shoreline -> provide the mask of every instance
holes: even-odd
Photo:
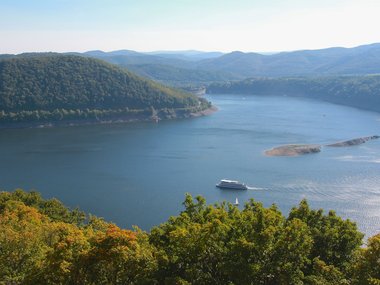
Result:
[[[68,127],[94,125],[117,124],[124,124],[142,122],[148,122],[157,123],[160,121],[194,118],[210,115],[218,110],[218,108],[214,106],[210,106],[212,107],[200,111],[194,112],[188,112],[181,110],[173,110],[173,114],[169,115],[160,116],[160,111],[156,116],[148,115],[138,115],[122,116],[113,118],[97,120],[95,119],[89,119],[67,120],[60,121],[38,122],[27,122],[5,123],[4,124],[0,123],[0,129],[26,129],[43,128]]]
[[[343,106],[356,109],[359,110],[380,114],[380,108],[373,107],[372,105],[370,106],[364,106],[355,104],[351,104],[347,102],[343,101],[332,100],[328,98],[319,98],[296,95],[293,95],[285,94],[281,92],[266,92],[262,93],[258,92],[255,93],[251,92],[237,92],[237,93],[232,91],[230,92],[221,91],[217,92],[207,92],[207,89],[205,94],[210,95],[233,95],[256,96],[260,97],[264,96],[287,97],[291,98],[302,99],[320,102],[323,102],[335,105]],[[376,103],[375,106],[377,106]]]

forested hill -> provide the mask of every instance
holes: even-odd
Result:
[[[207,104],[193,95],[161,85],[157,83],[141,78],[123,69],[100,60],[71,55],[45,54],[30,54],[10,58],[0,59],[0,122],[48,121],[53,120],[103,118],[130,115],[144,110],[161,109],[171,110],[182,109],[197,110],[201,108],[205,108]]]
[[[211,84],[207,89],[207,93],[244,94],[267,95],[277,95],[284,96],[301,97],[325,101],[373,111],[380,112],[380,75],[369,75],[367,76],[350,76],[330,77],[308,78],[299,77],[289,78],[253,78],[239,81],[217,84]]]

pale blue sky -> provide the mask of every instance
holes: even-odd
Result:
[[[380,42],[380,0],[374,0],[209,0],[87,0],[0,0],[0,53],[17,53],[31,51],[81,51],[97,49],[106,50],[131,49],[141,51],[164,50],[182,50],[193,49],[209,51],[216,50],[227,52],[235,50],[250,51],[273,51],[321,48],[335,46],[344,46],[348,47],[376,42]]]

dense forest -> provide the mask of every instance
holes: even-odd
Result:
[[[146,64],[138,65],[126,65],[125,67],[139,75],[172,86],[176,86],[180,87],[192,85],[198,86],[202,84],[214,82],[224,82],[231,79],[242,79],[226,72],[214,72],[202,70],[190,69],[176,67],[168,65],[152,64]]]
[[[308,78],[303,77],[285,78],[253,78],[239,81],[224,83],[215,83],[208,86],[207,93],[249,94],[262,95],[275,95],[307,98],[320,100],[370,110],[380,112],[380,75],[368,75],[366,76],[348,76],[330,77]]]
[[[207,205],[203,197],[193,198],[188,194],[183,204],[185,209],[177,216],[170,217],[167,222],[155,227],[148,233],[136,227],[132,230],[124,229],[91,215],[86,214],[77,209],[71,210],[55,199],[45,200],[36,192],[17,190],[13,192],[0,192],[0,284],[240,284],[258,284],[289,285],[293,284],[330,285],[346,284],[359,285],[380,284],[380,235],[371,237],[365,246],[361,248],[363,236],[352,221],[342,219],[332,211],[325,213],[321,210],[312,210],[305,200],[291,210],[286,218],[274,204],[268,208],[253,200],[248,201],[242,210],[228,203]]]
[[[164,115],[171,114],[173,110],[195,112],[208,107],[208,102],[185,92],[167,87],[162,85],[139,77],[123,69],[100,60],[71,55],[45,54],[27,54],[10,58],[0,59],[0,122],[29,122],[34,121],[41,122],[86,119],[101,120],[109,118],[119,118],[123,116],[130,116],[156,114],[162,109]]]

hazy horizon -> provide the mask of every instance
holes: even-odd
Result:
[[[146,51],[138,50],[133,50],[128,48],[124,48],[113,50],[104,50],[93,48],[95,49],[91,49],[80,51],[73,50],[65,51],[54,51],[50,50],[44,51],[26,51],[15,53],[0,53],[1,54],[12,54],[17,55],[27,53],[80,53],[93,52],[98,51],[108,53],[112,52],[127,51],[142,53],[149,55],[164,54],[164,53],[171,54],[191,52],[198,53],[219,53],[226,54],[234,52],[255,53],[266,55],[270,55],[285,52],[293,52],[307,50],[320,50],[334,48],[353,48],[361,46],[365,46],[377,44],[380,44],[380,42],[375,42],[373,43],[364,43],[359,45],[351,46],[332,46],[324,47],[316,49],[304,49],[290,50],[268,51],[251,51],[233,50],[229,51],[211,50],[198,50],[194,49],[174,50],[150,50]]]
[[[3,40],[0,49],[0,53],[47,52],[82,52],[90,50],[110,51],[128,49],[142,52],[176,50],[191,50],[228,52],[236,51],[265,53],[334,47],[352,47],[372,43],[380,42],[380,35],[376,29],[380,24],[379,14],[380,2],[372,0],[323,0],[316,2],[296,0],[284,1],[277,0],[259,1],[242,0],[234,2],[226,0],[191,1],[187,0],[175,1],[163,0],[153,1],[149,0],[135,1],[110,0],[106,2],[102,0],[83,0],[79,1],[67,0],[38,0],[34,1],[20,0],[3,0],[0,4],[0,35]]]

